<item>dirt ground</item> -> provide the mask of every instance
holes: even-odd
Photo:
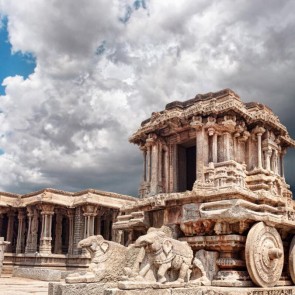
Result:
[[[24,278],[14,277],[2,275],[0,279],[0,294],[3,295],[17,295],[34,294],[38,294],[43,295],[48,294],[48,282],[33,280]]]

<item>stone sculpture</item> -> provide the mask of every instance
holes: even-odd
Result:
[[[91,261],[87,272],[80,272],[71,274],[66,277],[66,283],[104,282],[114,282],[120,279],[124,272],[125,267],[132,269],[135,260],[139,251],[132,246],[126,247],[114,242],[105,240],[100,234],[95,236],[91,236],[85,239],[81,240],[78,244],[79,248],[85,249],[89,252],[91,257]]]
[[[179,271],[177,281],[181,283],[188,279],[190,271],[189,271],[192,265],[193,251],[187,242],[182,242],[174,239],[167,234],[167,227],[163,226],[161,229],[151,228],[148,230],[147,234],[138,238],[135,243],[135,247],[144,247],[147,258],[147,263],[143,266],[139,272],[139,276],[144,278],[149,270],[154,269],[156,272],[156,280],[160,283],[165,283],[167,280],[167,271],[170,269]]]

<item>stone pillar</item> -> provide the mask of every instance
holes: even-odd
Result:
[[[82,240],[84,237],[84,217],[82,213],[82,207],[79,207],[75,208],[74,227],[74,236],[73,249],[73,253],[74,255],[78,255],[82,253],[81,249],[78,249],[77,246],[80,240]]]
[[[262,158],[261,141],[262,133],[257,133],[258,147],[258,169],[262,169]]]
[[[4,238],[2,237],[0,237],[0,276],[1,276],[3,264],[4,256],[5,247],[6,249],[7,247],[8,246],[10,242],[8,242],[4,241]]]
[[[143,181],[146,182],[147,180],[147,149],[144,145],[142,148],[141,146],[141,149],[143,153]]]
[[[267,148],[264,150],[265,160],[265,169],[269,171],[271,170],[271,165],[270,161],[272,153],[272,152],[271,148]]]
[[[230,140],[231,134],[229,132],[225,132],[223,133],[224,139],[224,161],[229,161],[231,159],[230,146]]]
[[[214,132],[212,142],[212,157],[213,163],[217,163],[218,161],[218,149],[217,142],[218,136],[216,132]]]
[[[284,157],[286,154],[286,149],[284,149],[281,151],[280,158],[281,171],[281,175],[284,179],[285,175],[284,162]]]
[[[278,174],[278,152],[279,151],[275,150],[273,152],[273,164],[272,162],[273,172],[276,174]]]
[[[263,168],[262,165],[262,136],[263,134],[266,130],[262,127],[257,126],[254,130],[257,136],[257,147],[258,163],[258,169],[262,169]]]
[[[26,242],[25,253],[36,253],[37,249],[38,235],[38,211],[36,208],[34,209],[30,207],[27,207],[27,211],[28,223],[27,240]]]
[[[165,174],[165,193],[168,193],[169,189],[169,180],[168,182],[169,178],[169,154],[168,149],[169,148],[165,147],[164,159],[165,163],[164,161],[165,166],[164,164]]]
[[[54,252],[56,254],[62,254],[62,223],[63,217],[60,211],[56,211],[55,228],[55,235]]]
[[[158,144],[156,143],[155,142],[152,146],[152,161],[151,186],[151,195],[156,195],[158,192]]]
[[[27,207],[28,226],[27,233],[27,238],[26,242],[25,253],[30,253],[30,250],[32,242],[32,223],[33,215],[34,215],[33,211],[31,207]]]
[[[119,213],[119,210],[114,210],[116,209],[112,210],[112,224],[113,224],[117,221],[117,217]],[[117,241],[117,235],[118,237],[117,231],[119,230],[114,230],[112,226],[112,241],[116,241],[115,242]]]
[[[12,252],[13,235],[14,223],[15,212],[11,211],[10,211],[7,213],[8,219],[7,233],[6,240],[11,244],[8,244],[7,248],[7,252]]]
[[[40,244],[40,251],[38,251],[42,254],[51,254],[52,250],[51,251],[52,244],[51,246],[52,238],[52,217],[54,213],[54,206],[49,204],[43,204],[39,207],[41,207],[42,225],[41,235]]]
[[[94,235],[94,221],[95,217],[97,214],[97,206],[88,204],[89,205],[85,205],[82,207],[84,219],[84,238]]]
[[[74,244],[74,213],[73,209],[69,209],[67,210],[69,229],[68,227],[69,235],[68,250],[68,254],[70,255],[74,254],[73,248]]]
[[[147,182],[150,182],[151,180],[151,147],[149,144],[147,147],[147,174],[146,178]]]
[[[193,120],[190,125],[196,130],[196,183],[197,185],[205,183],[204,182],[204,128],[202,122],[202,118],[200,117],[196,117],[198,118],[194,118],[194,122]]]
[[[24,246],[24,233],[25,227],[24,229],[25,223],[24,224],[25,217],[25,213],[23,210],[19,210],[18,213],[18,231],[17,238],[16,251],[17,255],[18,253],[22,253]]]

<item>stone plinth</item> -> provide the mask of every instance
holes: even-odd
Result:
[[[195,288],[179,288],[157,289],[152,289],[154,288],[139,290],[140,289],[131,290],[109,289],[102,294],[107,295],[237,295],[235,294],[244,295],[282,295],[280,294],[289,295],[295,295],[295,287],[286,287],[262,288],[236,288],[214,287],[197,287]],[[51,293],[48,295],[56,295],[60,293]]]
[[[38,280],[47,281],[60,281],[61,279],[61,272],[60,270],[48,269],[32,267],[33,268],[19,267],[13,269],[13,276],[16,277],[20,277]]]
[[[79,283],[75,284],[55,283],[49,283],[48,291],[48,295],[79,295],[83,294],[92,295],[102,295],[106,293],[107,288],[111,288],[115,286],[114,284],[92,283]]]

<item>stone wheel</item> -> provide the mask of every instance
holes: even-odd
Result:
[[[259,222],[252,227],[249,232],[247,237],[245,250],[246,262],[247,269],[252,280],[256,285],[263,287],[272,287],[276,285],[279,280],[281,276],[284,262],[284,254],[282,241],[280,236],[276,229],[272,227],[266,226],[263,222]]]
[[[291,278],[294,284],[295,282],[295,236],[294,236],[291,243],[289,253],[289,270]]]

